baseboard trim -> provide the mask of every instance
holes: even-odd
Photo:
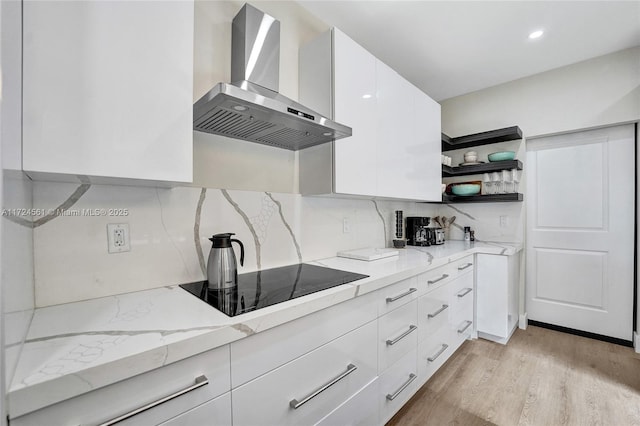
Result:
[[[526,330],[528,323],[528,314],[525,312],[524,314],[519,316],[519,328],[525,330]]]
[[[634,332],[634,348],[636,353],[640,353],[640,335],[638,332]]]
[[[628,347],[634,348],[634,343],[631,341],[612,337],[570,328],[546,323],[533,320],[528,320],[529,325],[535,326],[565,333],[593,339]]]

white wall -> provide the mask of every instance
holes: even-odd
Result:
[[[526,138],[620,123],[637,121],[640,117],[640,47],[625,50],[560,68],[442,101],[442,131],[452,137],[516,125],[520,126]]]
[[[194,131],[194,185],[207,187],[292,193],[298,193],[295,153],[291,151]],[[196,1],[195,10],[194,71],[194,102],[219,82],[230,82],[231,58],[231,21],[245,1]],[[295,100],[298,100],[298,47],[328,29],[327,25],[313,16],[296,2],[286,1],[258,1],[253,5],[281,21],[280,72],[280,93]]]

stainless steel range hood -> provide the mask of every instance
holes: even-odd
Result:
[[[298,150],[350,136],[352,132],[351,128],[335,122],[278,93],[279,80],[280,22],[246,3],[233,20],[232,29],[232,57],[231,84],[223,83],[218,84],[194,104],[194,130],[250,141],[291,150]]]

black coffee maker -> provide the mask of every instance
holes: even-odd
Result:
[[[434,229],[428,227],[430,221],[430,217],[406,217],[406,230],[405,234],[407,239],[407,245],[418,246],[430,246],[436,244],[436,237]]]

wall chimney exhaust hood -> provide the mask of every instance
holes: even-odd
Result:
[[[335,122],[278,93],[279,81],[280,22],[246,3],[233,20],[232,33],[231,84],[219,83],[195,103],[193,108],[194,130],[245,140],[295,151],[352,135],[351,128]]]

